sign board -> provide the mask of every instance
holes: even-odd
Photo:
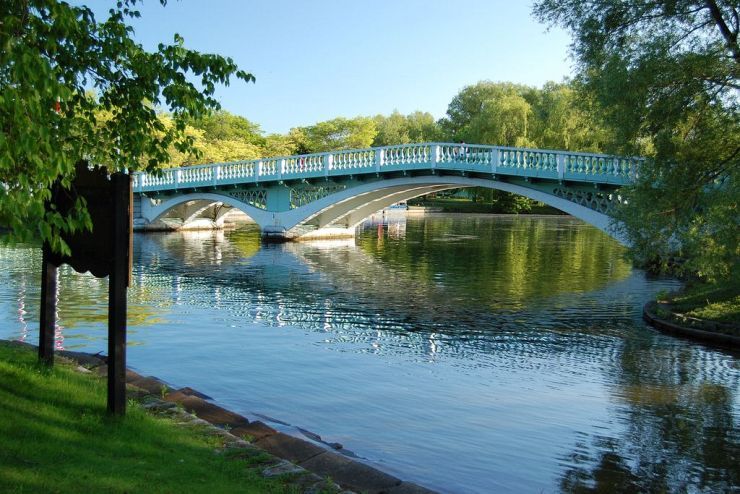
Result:
[[[57,267],[66,263],[79,272],[90,272],[97,277],[109,276],[108,357],[108,411],[122,415],[125,410],[126,289],[130,281],[132,250],[132,191],[130,175],[121,173],[108,174],[107,169],[99,167],[91,168],[85,160],[77,164],[75,177],[70,188],[66,189],[59,184],[52,187],[52,196],[47,206],[65,214],[71,210],[78,199],[84,199],[92,222],[92,231],[78,231],[73,234],[62,234],[63,238],[70,248],[71,254],[67,256],[52,252],[51,248],[45,244],[43,250],[40,330],[39,339],[39,358],[51,365],[53,361],[54,330],[56,306]]]

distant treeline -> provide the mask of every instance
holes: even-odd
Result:
[[[265,134],[257,123],[225,111],[218,111],[198,120],[190,120],[186,132],[194,141],[197,153],[184,154],[173,148],[170,152],[172,167],[204,163],[223,162],[274,156],[315,153],[336,150],[436,141],[531,147],[598,152],[607,148],[610,134],[600,123],[588,98],[581,95],[572,83],[549,83],[540,88],[504,82],[483,81],[464,88],[449,103],[446,116],[436,121],[430,113],[418,111],[405,115],[396,111],[389,115],[361,116],[350,118],[339,117],[309,126],[292,128],[287,134]],[[530,211],[535,203],[529,199],[490,189],[474,189],[471,194],[474,201],[495,206],[495,211],[509,213]]]
[[[187,133],[194,141],[199,154],[184,154],[172,148],[170,167],[201,163],[222,162],[273,156],[313,153],[342,149],[361,148],[418,142],[441,141],[560,149],[599,152],[607,147],[611,135],[599,122],[588,99],[580,95],[572,83],[548,83],[541,88],[502,82],[483,81],[465,88],[449,102],[446,116],[436,121],[430,113],[418,111],[405,115],[395,112],[389,115],[361,116],[351,118],[339,117],[308,126],[292,128],[287,134],[265,134],[257,123],[225,111],[219,111],[188,124]]]

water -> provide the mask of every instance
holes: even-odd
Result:
[[[177,386],[192,386],[239,413],[271,417],[292,425],[270,424],[298,435],[298,427],[320,434],[386,471],[441,491],[455,493],[617,491],[729,492],[740,486],[740,436],[738,432],[740,367],[735,356],[654,332],[641,321],[641,305],[657,291],[676,288],[676,281],[651,279],[625,262],[622,248],[599,231],[570,218],[437,217],[370,222],[356,241],[261,246],[256,230],[226,233],[154,234],[136,237],[133,282],[129,294],[129,364],[142,373],[157,376]],[[0,246],[0,337],[37,342],[40,250],[26,245]],[[61,269],[57,347],[95,352],[106,350],[107,281]]]

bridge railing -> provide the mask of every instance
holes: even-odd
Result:
[[[312,154],[193,166],[163,170],[158,174],[134,173],[134,191],[140,192],[286,180],[425,169],[454,170],[549,179],[607,183],[622,185],[634,180],[641,158],[622,157],[588,153],[455,143],[423,143],[363,149],[344,150]]]
[[[331,175],[333,171],[345,171],[374,170],[376,161],[376,154],[375,149],[370,149],[338,151],[327,153],[329,158],[326,162],[327,170]]]

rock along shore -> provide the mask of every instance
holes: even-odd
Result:
[[[299,492],[310,494],[322,492],[340,492],[350,494],[354,491],[370,494],[437,494],[431,490],[410,482],[404,481],[370,466],[357,459],[305,440],[277,431],[260,421],[251,421],[240,415],[212,403],[209,397],[189,387],[172,390],[164,381],[152,376],[143,376],[127,368],[127,393],[141,403],[143,407],[154,413],[175,416],[178,422],[189,423],[196,421],[202,425],[211,426],[214,434],[222,436],[229,448],[239,448],[241,453],[249,456],[266,455],[265,467],[261,473],[266,476],[290,475]],[[76,362],[80,372],[94,372],[102,377],[107,374],[106,357],[102,355],[68,351],[56,351],[58,355]],[[15,341],[8,343],[36,348],[31,344]],[[341,450],[341,445],[326,445],[334,447],[337,451]]]

